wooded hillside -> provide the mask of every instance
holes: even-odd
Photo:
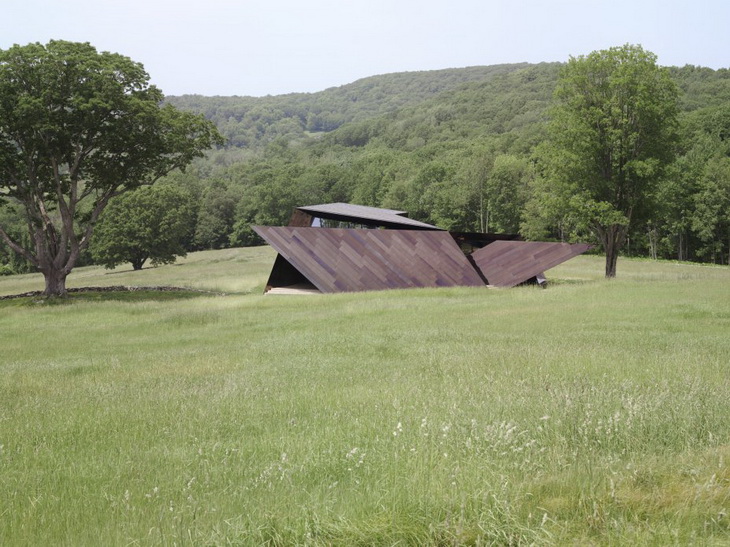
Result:
[[[544,141],[548,112],[562,63],[501,65],[375,76],[317,93],[261,97],[169,96],[166,100],[179,108],[199,113],[214,121],[227,139],[226,145],[196,162],[193,169],[169,176],[166,182],[186,189],[194,206],[194,232],[187,250],[261,244],[249,224],[280,224],[286,222],[294,206],[339,201],[409,210],[413,218],[451,229],[518,233],[531,218],[526,209],[535,182],[541,175],[540,144]],[[666,205],[649,224],[632,228],[626,254],[728,263],[730,247],[730,71],[688,66],[668,69],[680,92],[680,141],[675,162],[657,197]],[[545,227],[544,236],[555,239],[587,238],[586,233],[575,233],[556,225]]]
[[[250,97],[207,97],[196,95],[168,97],[167,101],[180,108],[204,114],[207,118],[215,122],[227,139],[229,147],[244,147],[257,149],[280,137],[303,138],[314,133],[330,132],[347,123],[362,121],[417,104],[442,93],[454,90],[465,83],[485,80],[524,68],[526,64],[513,64],[422,72],[400,73],[365,78],[350,84],[325,90],[318,93],[299,93],[258,98]]]

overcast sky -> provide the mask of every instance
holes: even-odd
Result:
[[[638,44],[658,55],[659,64],[666,66],[691,64],[716,68],[730,68],[730,0],[46,0],[3,0],[0,15],[0,48],[55,39],[90,42],[100,50],[118,52],[142,63],[164,94],[243,95],[263,96],[295,92],[314,92],[376,74],[520,62],[565,61],[570,57],[627,43]]]

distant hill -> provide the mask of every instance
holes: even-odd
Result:
[[[372,140],[377,140],[391,149],[407,149],[437,143],[455,143],[509,135],[513,139],[527,139],[539,132],[556,83],[561,63],[545,63],[533,65],[524,64],[515,70],[492,71],[488,77],[466,83],[396,110],[389,115],[351,122],[339,128],[327,137],[324,141],[349,146],[363,146]],[[534,143],[522,145],[524,151]]]
[[[315,93],[298,93],[268,97],[172,96],[165,100],[181,109],[200,113],[214,122],[227,140],[226,146],[198,159],[188,171],[171,175],[168,181],[186,187],[196,208],[196,224],[190,250],[261,244],[250,224],[275,225],[286,223],[294,206],[336,201],[407,210],[414,219],[456,230],[518,232],[525,216],[533,182],[540,176],[538,145],[544,141],[548,111],[563,63],[524,63],[378,75]],[[663,188],[667,210],[657,216],[655,231],[648,235],[642,226],[631,235],[633,253],[646,254],[651,242],[653,255],[727,263],[730,250],[721,191],[707,187],[703,194],[701,184],[724,183],[726,176],[712,177],[706,166],[724,167],[730,155],[730,70],[689,66],[668,68],[680,91],[680,143],[672,175]],[[27,268],[0,242],[0,263],[19,273]],[[6,209],[1,213],[15,223],[19,234],[25,226],[17,211]]]
[[[347,123],[364,121],[414,106],[443,94],[455,91],[469,83],[488,81],[502,75],[513,73],[530,66],[524,63],[442,70],[398,73],[363,78],[349,84],[315,93],[299,93],[262,97],[235,96],[231,97],[191,95],[166,97],[168,102],[182,109],[204,114],[209,119],[215,122],[232,147],[260,148],[280,137],[295,139],[332,131]]]
[[[315,93],[298,93],[268,97],[172,96],[165,100],[183,110],[200,113],[214,122],[227,140],[226,145],[196,160],[186,173],[173,173],[168,180],[187,189],[197,212],[190,250],[261,244],[251,225],[278,225],[287,222],[294,206],[331,202],[347,202],[409,211],[411,218],[453,230],[515,233],[523,229],[535,183],[542,174],[538,147],[546,138],[546,121],[562,63],[522,63],[378,75]],[[675,162],[657,200],[663,205],[650,227],[637,225],[631,235],[631,253],[726,263],[730,262],[730,219],[726,187],[730,171],[730,70],[688,66],[667,68],[680,91],[679,140]],[[25,271],[28,267],[0,242],[0,270]],[[18,211],[6,209],[1,212],[20,234],[25,225]],[[549,237],[563,237],[562,227],[552,225]]]

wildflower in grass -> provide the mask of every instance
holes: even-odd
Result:
[[[357,446],[347,453],[346,458],[348,460],[354,461],[357,456],[357,460],[353,466],[348,467],[348,471],[352,471],[354,466],[355,469],[359,467],[363,464],[365,456],[365,452],[360,450]]]
[[[123,501],[122,501],[124,508],[128,510],[132,509],[131,498],[131,493],[129,490],[125,490],[123,497]]]
[[[393,436],[398,436],[401,432],[402,434],[402,425],[399,421],[394,431],[393,432]]]
[[[263,485],[270,489],[273,488],[274,480],[284,481],[291,472],[291,468],[288,464],[288,457],[286,452],[281,454],[280,459],[276,462],[271,464],[262,470],[258,477],[254,481],[254,485]]]

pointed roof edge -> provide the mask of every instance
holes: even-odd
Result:
[[[416,229],[440,231],[445,231],[436,226],[408,218],[407,212],[345,203],[330,203],[325,204],[297,207],[296,210],[305,212],[317,218],[375,226],[380,226],[397,229]]]

